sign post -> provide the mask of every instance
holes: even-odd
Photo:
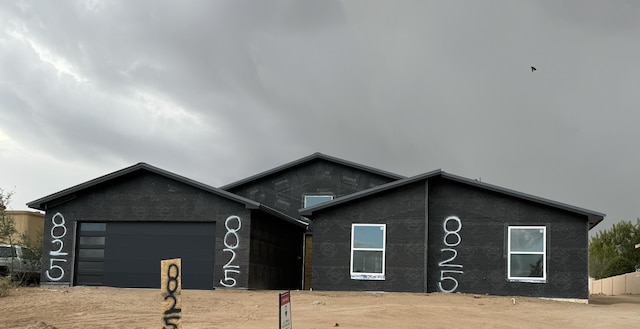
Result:
[[[180,257],[175,259],[161,260],[161,293],[162,299],[161,304],[163,328],[170,329],[182,329],[181,318],[181,310],[182,306],[181,299],[181,261]]]
[[[290,291],[279,294],[279,307],[280,311],[279,316],[279,329],[292,329],[291,308]]]

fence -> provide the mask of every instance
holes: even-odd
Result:
[[[589,290],[590,294],[616,295],[631,294],[640,294],[640,272],[633,272],[625,274],[597,280],[591,279],[589,281]]]

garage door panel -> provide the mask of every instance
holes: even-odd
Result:
[[[201,222],[197,223],[191,222],[187,223],[167,222],[112,222],[107,224],[109,233],[116,235],[128,235],[143,236],[147,235],[154,236],[166,236],[170,237],[178,235],[201,236],[210,236],[208,229],[211,225],[211,222]]]
[[[147,222],[108,222],[106,228],[106,238],[104,250],[104,284],[109,286],[128,287],[160,288],[160,263],[161,259],[182,258],[182,286],[187,289],[213,289],[215,234],[215,223]],[[83,273],[79,273],[76,280],[81,284],[80,280],[89,279],[87,270]]]
[[[160,263],[163,258],[159,258],[155,259],[113,260],[107,263],[107,269],[103,271],[106,275],[112,273],[141,273],[158,274],[158,281],[160,277],[159,275]],[[184,258],[183,256],[182,269],[183,275],[192,274],[203,274],[212,273],[213,265],[205,261],[192,260],[185,264]]]
[[[110,286],[118,287],[137,288],[159,288],[159,283],[153,282],[150,275],[143,273],[110,273],[105,275],[105,285]]]

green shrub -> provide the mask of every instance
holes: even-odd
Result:
[[[619,275],[629,273],[635,271],[635,263],[632,261],[622,256],[615,256],[609,263],[605,268],[603,272],[603,277],[607,277]]]

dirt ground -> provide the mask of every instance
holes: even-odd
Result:
[[[348,292],[291,291],[291,300],[293,328],[345,328],[528,328],[640,328],[640,296],[592,296],[589,304],[583,304],[516,297],[498,297],[458,294],[374,293]],[[89,328],[163,328],[160,290],[146,289],[123,289],[103,287],[79,287],[51,288],[23,287],[12,289],[9,296],[0,299],[0,328],[42,329]],[[188,290],[182,291],[182,328],[278,328],[278,309],[279,291],[218,290],[212,291]]]

